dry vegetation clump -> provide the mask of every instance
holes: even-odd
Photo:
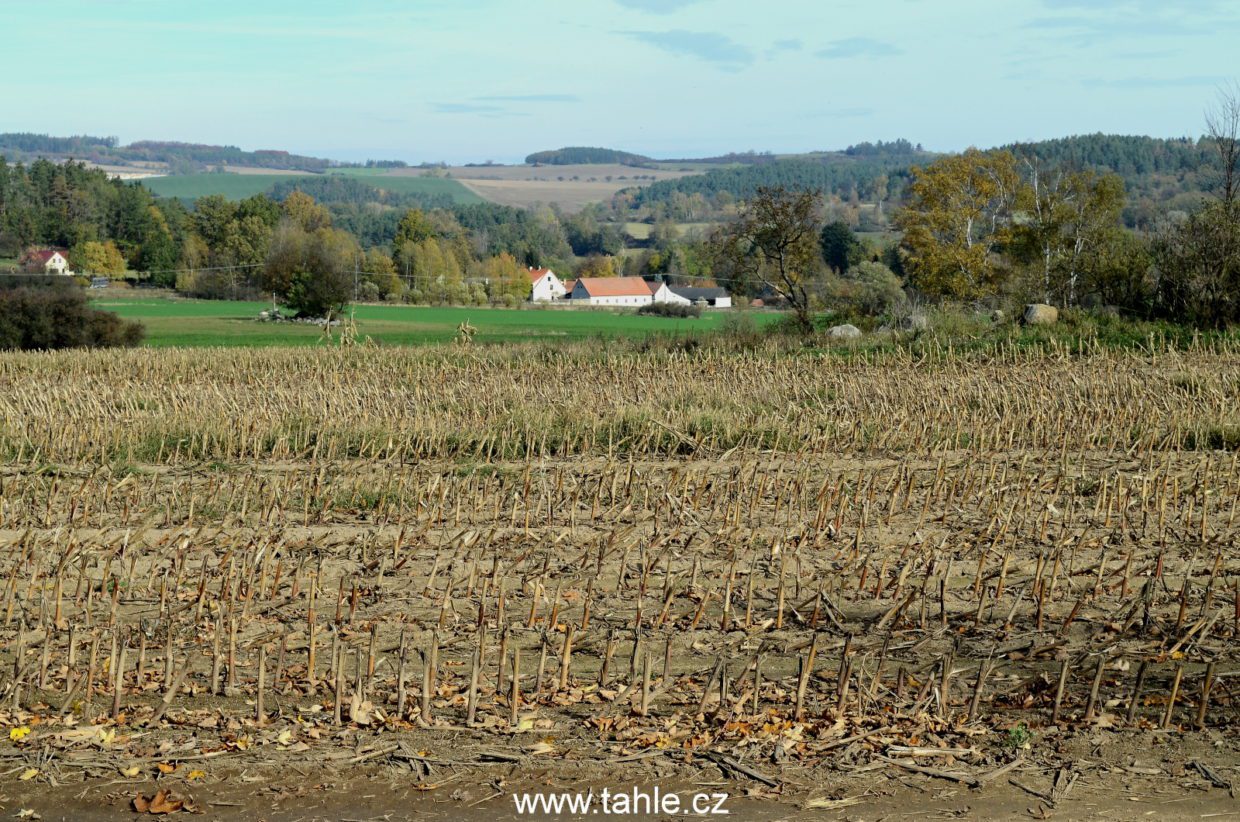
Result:
[[[1082,353],[1048,348],[922,358],[637,354],[482,349],[68,353],[0,356],[0,690],[3,758],[42,790],[107,791],[118,770],[149,795],[152,775],[190,795],[198,782],[261,769],[396,768],[422,788],[482,781],[501,763],[514,781],[532,769],[589,784],[618,774],[689,779],[707,767],[753,790],[830,802],[881,786],[883,775],[944,780],[975,788],[1014,780],[1044,812],[1065,801],[1078,775],[1099,782],[1099,732],[1141,754],[1155,740],[1184,756],[1177,779],[1208,790],[1236,779],[1240,618],[1239,477],[1235,439],[1240,351],[1225,345],[1208,350]]]

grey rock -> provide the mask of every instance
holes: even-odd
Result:
[[[1023,318],[1024,323],[1028,325],[1050,325],[1055,324],[1058,320],[1058,311],[1055,307],[1044,304],[1030,304],[1025,307]]]
[[[856,339],[862,337],[862,332],[856,327],[850,324],[843,324],[832,327],[827,331],[827,335],[832,338],[839,339]]]

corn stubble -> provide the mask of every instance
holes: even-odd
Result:
[[[112,728],[149,749],[153,739],[251,758],[259,752],[322,761],[427,760],[403,739],[430,748],[450,736],[459,764],[598,750],[621,759],[657,751],[774,784],[828,761],[906,763],[927,749],[982,749],[969,785],[1001,774],[1013,728],[1235,728],[1240,586],[1236,516],[1240,487],[1235,440],[1240,350],[1223,344],[1210,349],[1114,351],[1046,347],[961,355],[766,358],[741,354],[608,354],[572,350],[91,352],[0,356],[0,640],[0,721],[38,731],[9,745],[60,751]]]

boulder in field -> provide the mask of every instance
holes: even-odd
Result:
[[[1058,309],[1052,306],[1044,304],[1030,304],[1025,307],[1023,318],[1024,323],[1028,325],[1050,325],[1055,324],[1058,320]]]
[[[856,326],[849,324],[844,324],[831,327],[827,332],[827,335],[832,338],[839,339],[856,339],[861,337],[862,333]]]

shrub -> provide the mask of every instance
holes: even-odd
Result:
[[[674,318],[697,318],[701,316],[702,310],[701,306],[673,303],[659,302],[645,305],[638,309],[637,313],[641,315],[656,316]]]
[[[1166,225],[1154,243],[1154,258],[1159,275],[1157,282],[1162,311],[1171,319],[1207,326],[1221,327],[1240,322],[1240,207],[1220,201],[1199,209],[1184,219]]]
[[[827,285],[828,301],[841,314],[874,317],[889,313],[907,300],[900,279],[885,264],[868,261],[856,265],[843,276],[830,278]]]
[[[329,270],[316,273],[305,271],[294,273],[287,297],[288,304],[302,317],[319,318],[341,314],[350,299],[353,285],[351,278],[347,273],[337,270]]]
[[[123,320],[113,313],[93,309],[84,294],[75,284],[40,278],[7,277],[0,285],[0,349],[43,350],[78,347],[136,346],[142,339],[145,330],[140,324]]]
[[[757,348],[763,341],[764,335],[752,316],[742,311],[736,311],[726,314],[720,326],[719,335],[724,338],[733,346],[741,350],[751,350]]]

